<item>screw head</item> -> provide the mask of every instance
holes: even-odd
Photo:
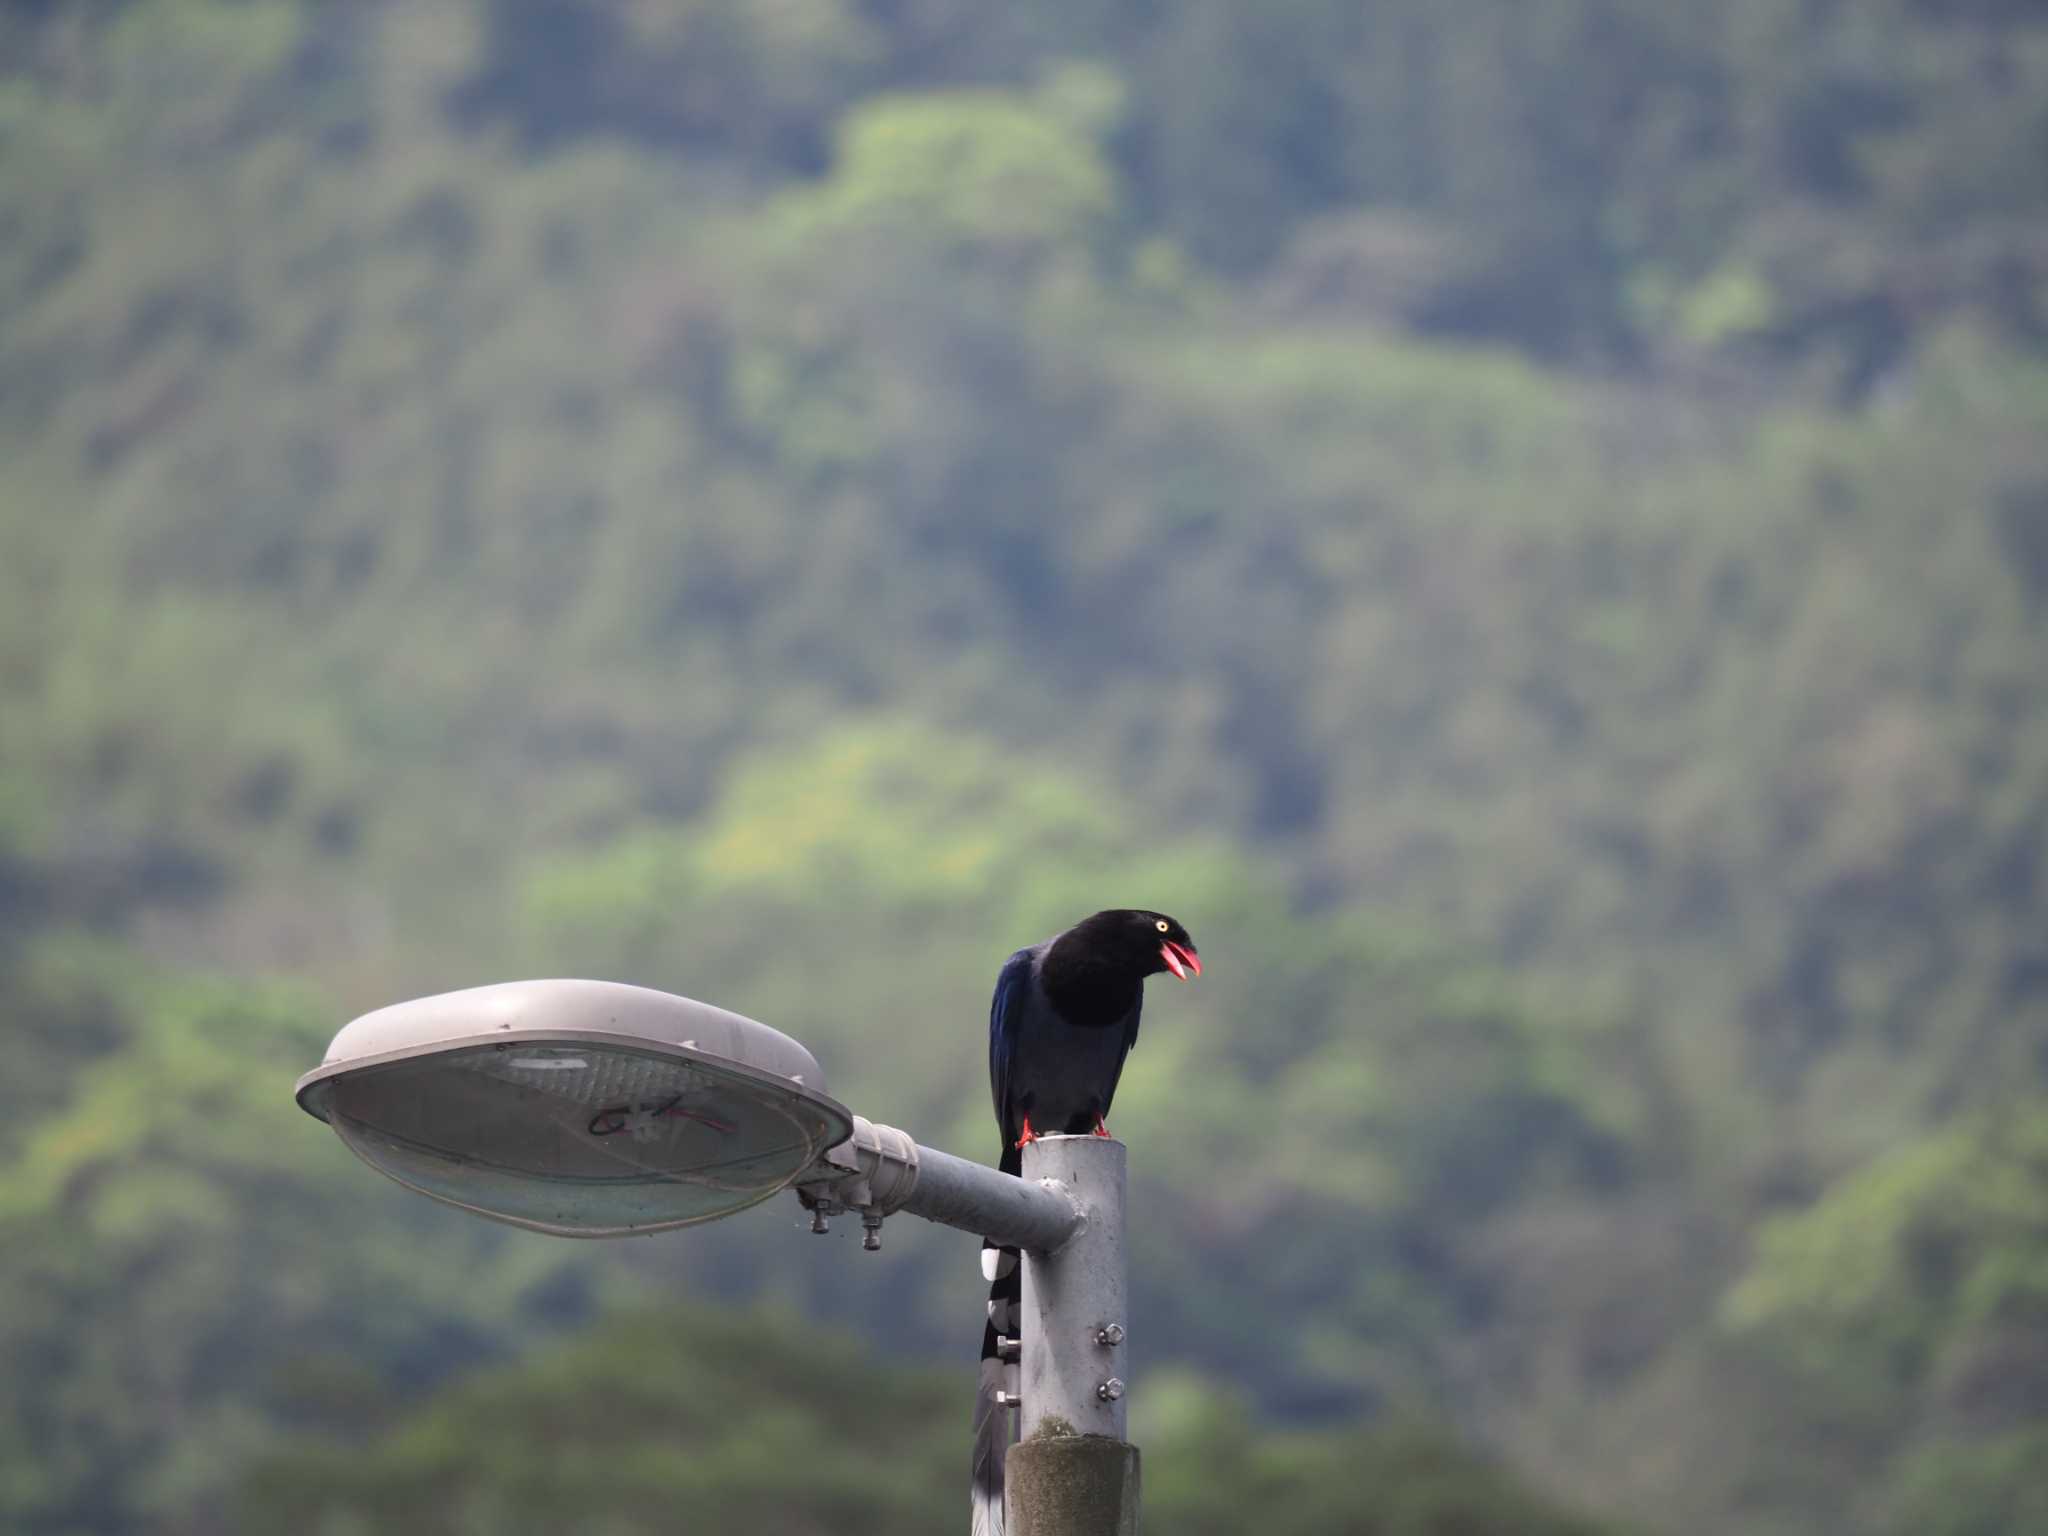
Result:
[[[1095,1339],[1098,1344],[1104,1347],[1114,1347],[1121,1344],[1125,1337],[1125,1331],[1120,1324],[1112,1323],[1096,1331]]]
[[[1097,1395],[1100,1400],[1108,1402],[1120,1399],[1125,1389],[1125,1384],[1118,1377],[1111,1377],[1098,1384]]]

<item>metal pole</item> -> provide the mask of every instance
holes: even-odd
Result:
[[[920,1145],[902,1131],[855,1117],[854,1133],[796,1186],[819,1232],[834,1213],[858,1211],[866,1228],[865,1247],[879,1247],[882,1219],[899,1209],[1022,1249],[1019,1360],[1022,1441],[1010,1448],[1005,1463],[1005,1536],[1137,1536],[1140,1454],[1125,1438],[1126,1262],[1124,1243],[1126,1152],[1121,1141],[1095,1136],[1042,1136],[1024,1147],[1021,1179]]]
[[[1139,1455],[1126,1440],[1127,1347],[1125,1226],[1126,1148],[1118,1140],[1093,1136],[1053,1136],[1036,1139],[1023,1149],[1023,1183],[1054,1182],[1070,1193],[1083,1209],[1083,1222],[1067,1241],[1051,1251],[1026,1249],[1022,1268],[1020,1377],[1022,1438],[1005,1461],[1007,1536],[1136,1536],[1139,1505]]]

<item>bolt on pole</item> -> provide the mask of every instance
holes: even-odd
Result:
[[[1126,1149],[1120,1141],[1098,1136],[1050,1136],[1025,1145],[1022,1170],[1026,1184],[1050,1181],[1065,1190],[1083,1210],[1082,1222],[1065,1242],[1048,1251],[1026,1249],[1023,1258],[1021,1296],[1021,1440],[1008,1454],[1005,1479],[1007,1536],[1136,1536],[1139,1505],[1139,1455],[1126,1439],[1127,1340],[1125,1227]]]

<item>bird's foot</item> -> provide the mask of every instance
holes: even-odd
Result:
[[[1040,1139],[1038,1134],[1032,1128],[1028,1115],[1022,1120],[1022,1133],[1014,1145],[1016,1149],[1021,1150],[1027,1143]]]
[[[1112,1139],[1112,1134],[1108,1129],[1102,1117],[1097,1114],[1095,1129],[1091,1134],[1097,1137],[1108,1139]]]

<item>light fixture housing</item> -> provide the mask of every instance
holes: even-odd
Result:
[[[295,1097],[371,1167],[419,1193],[493,1219],[558,1236],[611,1237],[655,1232],[713,1220],[762,1202],[788,1186],[853,1131],[853,1115],[825,1092],[819,1063],[803,1045],[764,1024],[678,995],[617,983],[588,980],[537,980],[483,986],[405,1002],[361,1016],[338,1031],[321,1065],[298,1080]]]

